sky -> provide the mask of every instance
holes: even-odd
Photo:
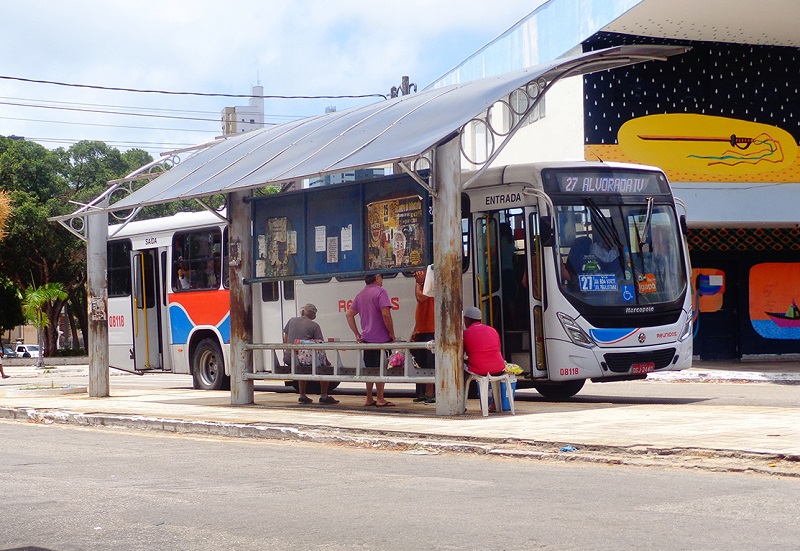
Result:
[[[123,151],[137,146],[154,154],[205,142],[221,135],[220,114],[225,106],[247,105],[248,99],[151,94],[26,82],[15,79],[25,79],[107,87],[247,95],[254,84],[262,84],[265,95],[340,95],[385,94],[406,75],[422,89],[538,7],[542,0],[391,0],[139,0],[135,2],[118,0],[1,0],[0,5],[0,78],[0,93],[0,136],[22,136],[50,148],[67,147],[78,140],[101,140]],[[341,109],[381,99],[265,99],[266,123],[278,123],[323,113],[328,105]]]

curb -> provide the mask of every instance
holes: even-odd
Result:
[[[47,397],[77,394],[86,394],[88,386],[77,386],[67,385],[56,387],[36,387],[28,388],[24,387],[16,388],[10,388],[4,391],[6,396],[14,396],[19,397],[23,396],[32,397]]]
[[[667,382],[722,382],[726,381],[745,382],[762,382],[780,384],[800,384],[800,373],[776,373],[751,371],[707,370],[698,369],[695,371],[691,370],[655,373],[648,374],[647,380]]]
[[[0,407],[0,419],[48,424],[63,424],[83,427],[136,430],[218,437],[245,438],[337,445],[394,451],[417,455],[452,453],[471,454],[546,461],[596,463],[644,467],[685,468],[717,472],[755,473],[800,478],[800,455],[762,453],[714,449],[680,448],[666,449],[640,445],[622,447],[618,446],[584,446],[562,442],[536,442],[513,439],[469,437],[458,440],[418,433],[371,431],[301,425],[253,423],[235,423],[99,413],[86,414],[67,411],[27,408]]]

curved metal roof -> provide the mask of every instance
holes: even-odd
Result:
[[[614,68],[637,62],[660,59],[687,51],[684,47],[646,45],[642,46],[621,46],[575,56],[510,73],[423,92],[369,105],[301,120],[234,136],[198,151],[143,187],[110,206],[108,210],[117,210],[207,196],[381,164],[415,159],[454,136],[471,120],[517,89],[543,78],[549,80]]]

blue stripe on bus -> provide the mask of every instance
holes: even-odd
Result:
[[[612,344],[623,340],[629,337],[638,331],[638,328],[612,328],[608,329],[591,329],[590,332],[592,339],[601,344]]]
[[[182,306],[178,304],[173,304],[169,306],[170,318],[170,325],[172,340],[172,344],[184,344],[188,343],[189,336],[194,326],[194,324]]]
[[[230,343],[230,315],[229,312],[217,326],[221,336],[223,343]]]

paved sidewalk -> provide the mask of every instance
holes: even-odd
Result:
[[[216,391],[199,392],[188,388],[136,388],[124,382],[135,377],[112,377],[112,397],[91,399],[86,393],[44,396],[32,391],[14,391],[22,378],[32,382],[38,373],[22,366],[10,369],[11,379],[3,380],[0,389],[0,418],[155,430],[228,436],[281,439],[419,450],[421,454],[433,451],[471,452],[635,463],[668,455],[702,460],[693,467],[715,468],[711,457],[746,463],[739,470],[753,469],[746,464],[760,457],[770,465],[755,469],[767,473],[779,463],[780,474],[800,475],[800,410],[745,406],[703,407],[680,404],[632,404],[621,402],[599,405],[577,402],[516,401],[517,415],[495,414],[482,418],[477,400],[469,400],[467,415],[452,417],[435,416],[435,406],[414,403],[406,398],[395,400],[397,408],[365,408],[363,394],[336,395],[342,402],[335,406],[300,406],[294,393],[256,392],[254,406],[231,407],[229,392]],[[800,384],[800,364],[791,363],[778,370],[771,364],[756,371],[701,365],[682,373],[657,375],[667,380],[748,380]],[[86,373],[86,366],[58,367],[65,376]],[[616,454],[629,458],[622,461],[608,458]]]

